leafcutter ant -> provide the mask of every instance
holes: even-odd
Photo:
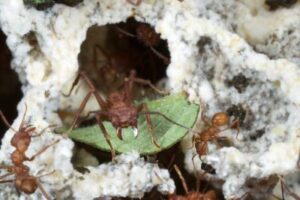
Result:
[[[135,25],[135,34],[133,34],[122,28],[117,26],[115,28],[121,33],[129,37],[136,38],[143,43],[146,47],[150,48],[153,53],[158,57],[164,61],[164,63],[169,64],[170,62],[170,60],[156,49],[155,47],[156,47],[160,44],[161,40],[160,38],[160,34],[156,33],[156,32],[149,24],[145,23],[137,23],[137,25]]]
[[[204,193],[202,193],[195,191],[189,191],[188,187],[184,178],[177,165],[174,165],[174,167],[181,181],[186,194],[187,195],[182,196],[182,195],[171,194],[168,199],[171,200],[217,200],[217,195],[215,191],[211,190],[208,191]]]
[[[69,96],[81,77],[87,84],[90,90],[84,98],[79,108],[71,125],[69,132],[74,128],[78,120],[80,115],[84,109],[90,97],[94,95],[95,98],[101,109],[101,110],[89,112],[95,114],[96,119],[101,130],[111,150],[113,160],[115,156],[115,151],[110,141],[109,135],[103,124],[103,121],[107,121],[111,122],[116,129],[117,137],[122,140],[122,128],[132,127],[134,131],[135,138],[138,134],[137,120],[140,115],[146,115],[147,126],[152,139],[153,144],[159,148],[161,148],[157,141],[153,133],[153,129],[151,120],[150,115],[159,115],[172,123],[184,128],[189,129],[189,128],[182,125],[170,119],[170,118],[159,112],[152,111],[148,111],[147,105],[143,103],[137,106],[133,104],[132,90],[135,82],[136,83],[150,86],[153,90],[159,93],[165,93],[158,89],[148,80],[137,78],[134,70],[132,70],[129,77],[125,78],[123,86],[121,90],[113,92],[109,94],[106,100],[101,97],[96,88],[91,81],[84,72],[80,72],[74,82],[69,93],[65,96]]]
[[[13,182],[18,190],[27,194],[33,194],[38,187],[40,189],[43,195],[47,200],[51,199],[43,187],[39,180],[40,177],[45,176],[51,173],[36,177],[29,174],[30,168],[24,165],[24,161],[31,161],[44,152],[50,147],[59,142],[59,140],[57,140],[52,143],[47,145],[32,156],[28,158],[25,153],[29,146],[31,142],[31,138],[39,136],[50,126],[44,129],[38,134],[35,130],[36,128],[32,126],[25,123],[25,118],[27,107],[25,105],[25,112],[18,130],[15,130],[9,123],[2,112],[0,110],[0,115],[2,119],[6,126],[15,132],[15,134],[11,140],[11,145],[16,148],[11,155],[11,160],[13,165],[9,166],[4,165],[0,165],[0,169],[6,169],[9,173],[0,176],[0,183],[8,183]],[[14,179],[4,179],[10,176],[15,175]]]
[[[200,158],[201,160],[201,156],[206,155],[207,155],[208,151],[208,142],[212,141],[213,142],[219,147],[220,146],[217,140],[218,139],[223,137],[219,137],[219,133],[229,128],[233,128],[237,130],[239,133],[239,120],[235,120],[234,122],[230,123],[230,119],[229,115],[224,112],[219,112],[214,114],[211,120],[207,119],[204,115],[204,111],[202,111],[201,117],[203,121],[205,124],[206,128],[193,137],[193,141],[195,144],[196,151]],[[228,126],[224,129],[220,129],[224,126]]]

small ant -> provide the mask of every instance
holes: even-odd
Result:
[[[59,139],[41,149],[37,153],[30,157],[26,157],[25,153],[29,146],[31,142],[31,138],[34,137],[40,136],[49,126],[44,129],[39,133],[32,135],[35,131],[36,128],[30,125],[25,125],[25,118],[27,107],[25,104],[25,112],[18,130],[16,130],[11,126],[2,112],[0,110],[0,115],[3,121],[8,128],[12,129],[15,133],[11,140],[11,145],[16,148],[11,155],[11,160],[13,164],[12,166],[0,166],[0,169],[6,169],[9,173],[0,176],[0,183],[5,183],[14,182],[17,189],[27,194],[33,194],[39,186],[39,188],[43,195],[47,200],[51,199],[43,187],[39,180],[40,177],[51,174],[51,173],[43,175],[36,177],[29,174],[29,167],[23,164],[25,160],[26,161],[31,161],[35,159],[39,155],[44,152],[50,147],[54,145],[59,142]],[[5,178],[12,175],[16,175],[14,179],[2,180]]]
[[[184,178],[180,170],[176,164],[175,163],[174,167],[181,181],[186,194],[185,196],[173,194],[169,195],[168,199],[171,200],[217,200],[217,195],[215,191],[211,190],[208,191],[204,193],[202,193],[195,191],[189,191],[188,187]]]
[[[170,119],[170,118],[159,112],[152,111],[148,111],[147,105],[143,103],[137,106],[133,104],[132,94],[133,84],[137,83],[145,85],[149,85],[152,89],[159,93],[165,93],[156,88],[150,81],[145,79],[137,78],[134,70],[132,70],[129,77],[125,79],[123,85],[122,90],[117,91],[109,94],[105,101],[99,94],[97,90],[91,81],[84,72],[80,72],[74,82],[68,95],[64,95],[69,97],[71,93],[75,86],[78,82],[80,77],[86,82],[90,90],[81,103],[69,130],[68,133],[74,128],[79,118],[79,116],[83,111],[90,97],[94,95],[95,98],[101,109],[102,110],[97,111],[93,111],[88,114],[94,113],[100,129],[101,129],[108,144],[110,147],[113,160],[115,156],[115,151],[110,141],[110,137],[108,133],[103,124],[103,120],[110,121],[115,129],[116,127],[117,137],[122,140],[122,128],[132,127],[134,130],[134,135],[136,138],[138,134],[137,125],[137,120],[139,115],[146,115],[147,126],[152,139],[152,143],[159,148],[161,148],[157,141],[153,133],[153,129],[151,120],[150,115],[152,114],[159,115],[172,123],[184,128],[189,129],[189,128],[182,125]]]
[[[156,32],[153,27],[146,23],[138,23],[135,29],[136,35],[130,33],[122,28],[121,28],[117,26],[116,29],[123,34],[130,37],[135,38],[135,37],[140,41],[147,47],[149,47],[154,54],[161,59],[167,64],[171,63],[170,62],[170,61],[166,56],[162,55],[159,51],[154,48],[159,45],[161,41],[160,36],[160,34],[156,33]]]
[[[213,141],[218,147],[220,146],[216,139],[220,138],[219,133],[229,128],[233,128],[237,130],[239,133],[239,120],[237,120],[230,124],[230,119],[229,115],[224,112],[219,112],[214,114],[210,121],[204,115],[204,111],[202,111],[201,117],[207,127],[195,136],[193,136],[193,141],[195,144],[196,151],[199,156],[207,155],[208,151],[208,143],[209,141]],[[220,128],[224,126],[225,126],[229,127],[223,130]]]

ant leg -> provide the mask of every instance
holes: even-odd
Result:
[[[76,77],[72,84],[71,88],[67,94],[62,93],[63,96],[65,97],[69,97],[71,94],[73,90],[78,83],[80,79],[80,72]]]
[[[160,145],[158,143],[153,131],[153,127],[151,119],[149,112],[147,115],[146,113],[147,128],[151,136],[152,140],[152,142],[156,147],[160,148]],[[148,112],[148,108],[146,104],[143,104],[141,105],[143,109],[144,110],[146,111],[144,112]]]
[[[0,115],[2,119],[2,120],[7,127],[15,132],[19,132],[17,131],[11,126],[6,118],[1,110],[0,111]]]
[[[117,133],[117,137],[121,140],[123,140],[122,133],[122,128],[120,127],[118,127],[116,131]]]
[[[0,169],[7,169],[7,170],[13,167],[14,166],[10,166],[0,165]]]
[[[208,143],[207,141],[203,141],[201,142],[197,142],[195,145],[196,151],[199,156],[199,158],[202,162],[203,160],[201,156],[209,154],[208,153]]]
[[[155,49],[154,47],[150,46],[150,48],[155,55],[161,59],[162,59],[165,64],[169,64],[170,62],[170,60],[165,56]]]
[[[0,180],[9,176],[13,175],[15,173],[11,172],[13,173],[8,173],[1,176],[0,175]]]
[[[193,134],[192,141],[192,146],[187,148],[187,149],[191,149],[195,147],[196,140],[196,136],[194,135]]]
[[[283,183],[284,182],[280,181],[281,193],[282,200],[285,200],[284,190]]]
[[[26,160],[31,161],[35,159],[35,157],[36,157],[44,152],[50,147],[54,145],[60,141],[59,139],[50,144],[45,146],[45,147],[40,150],[35,154]]]
[[[39,178],[50,175],[56,172],[55,171],[54,169],[53,171],[45,174],[40,175],[36,178]]]
[[[118,31],[125,35],[129,37],[135,38],[136,36],[134,34],[130,33],[127,31],[117,26],[113,27]],[[127,0],[128,2],[131,0]]]
[[[103,123],[100,116],[98,115],[96,115],[96,118],[99,126],[102,131],[102,133],[103,133],[106,140],[106,141],[110,147],[111,151],[112,159],[114,160],[116,154],[112,144],[110,140],[110,136],[107,131],[103,124]]]
[[[90,89],[90,93],[94,95],[96,99],[97,102],[101,108],[101,109],[105,109],[107,106],[106,107],[106,102],[104,100],[99,94],[96,88],[92,82],[87,76],[84,72],[81,72],[80,74],[81,76],[87,84]]]
[[[300,196],[299,196],[295,193],[290,190],[281,176],[278,176],[280,180],[282,185],[281,185],[283,189],[285,192],[296,200],[300,200]]]
[[[147,80],[140,78],[135,77],[135,71],[133,70],[131,70],[129,78],[126,78],[125,81],[138,83],[143,85],[147,85],[153,89],[155,91],[160,94],[167,95],[165,94],[169,94],[169,92],[166,92],[159,89],[150,82],[150,80]]]
[[[236,139],[237,137],[238,139],[238,135],[240,131],[240,120],[238,119],[233,122],[232,123],[229,127],[232,129],[236,129],[237,131]]]
[[[153,127],[151,119],[150,114],[146,114],[147,127],[149,132],[151,136],[152,142],[156,147],[160,148],[160,145],[158,143],[153,131]],[[146,112],[149,111],[149,110],[146,104],[142,104],[144,108],[145,111],[146,109]]]
[[[34,135],[31,135],[31,137],[38,137],[42,135],[47,129],[56,127],[58,125],[51,124],[53,125],[49,125],[43,129],[38,133]]]
[[[180,179],[182,183],[182,185],[187,195],[189,192],[189,190],[185,180],[178,166],[177,166],[175,163],[174,168]]]
[[[40,189],[42,194],[47,200],[51,200],[50,196],[48,194],[38,179],[36,179],[37,184],[39,188]]]
[[[13,179],[9,179],[11,180],[0,180],[0,183],[8,183],[16,181]]]
[[[90,90],[83,100],[76,114],[71,126],[67,132],[67,134],[71,132],[71,130],[75,127],[76,123],[79,118],[80,115],[83,111],[88,101],[92,94],[93,95],[94,95],[98,103],[102,109],[106,106],[105,102],[102,98],[98,93],[95,87],[89,79],[85,74],[86,73],[82,72],[80,74],[81,76],[85,81],[88,85],[90,89]]]

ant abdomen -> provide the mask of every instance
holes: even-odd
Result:
[[[16,187],[21,191],[27,194],[31,194],[35,192],[38,186],[36,178],[31,176],[17,176],[15,182]]]
[[[230,117],[224,112],[219,112],[215,114],[214,115],[211,120],[212,126],[220,127],[221,126],[228,125],[230,120]]]

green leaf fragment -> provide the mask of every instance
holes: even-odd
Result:
[[[152,142],[150,133],[148,132],[147,123],[145,116],[141,115],[138,120],[138,127],[139,135],[134,139],[133,129],[131,128],[122,129],[123,135],[123,141],[117,138],[115,129],[110,122],[104,122],[104,125],[111,138],[111,142],[116,151],[120,153],[129,152],[135,150],[142,154],[153,154],[170,147],[184,137],[189,130],[178,126],[170,122],[158,115],[151,115],[151,119],[153,126],[153,132],[161,148],[156,147]],[[151,111],[157,111],[162,113],[171,119],[178,123],[191,128],[194,124],[197,118],[199,110],[199,106],[193,103],[189,103],[185,94],[181,93],[179,94],[167,96],[157,100],[146,102],[150,112]],[[69,136],[76,141],[84,143],[106,151],[110,151],[109,145],[107,143],[102,132],[98,126],[98,124],[88,127],[80,128],[73,130]]]

